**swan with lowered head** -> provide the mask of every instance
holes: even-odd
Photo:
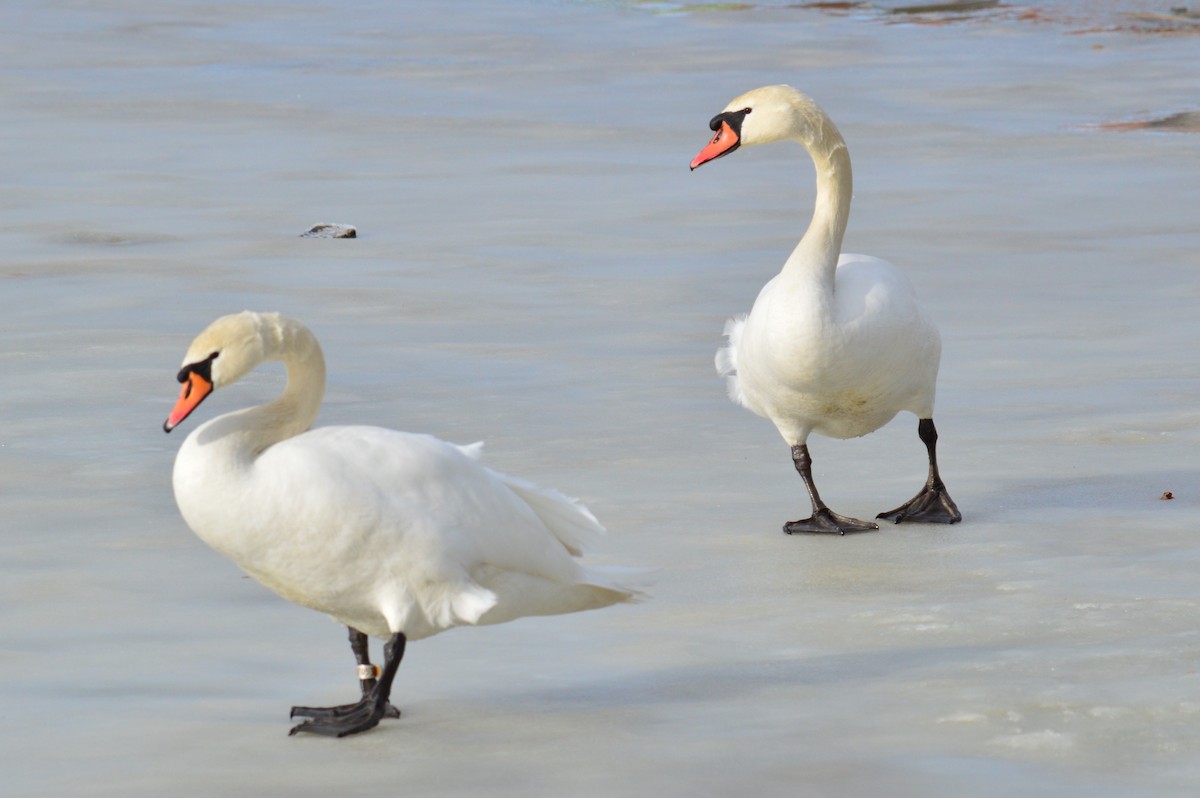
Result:
[[[939,332],[920,307],[911,284],[891,263],[869,256],[840,254],[853,191],[851,165],[845,141],[831,119],[807,96],[787,85],[758,88],[734,99],[709,124],[715,135],[691,163],[691,170],[742,147],[793,139],[806,148],[816,167],[817,189],[812,222],[781,270],[761,290],[749,314],[726,324],[728,345],[717,352],[716,364],[735,402],[772,421],[791,449],[794,466],[803,480],[812,504],[812,517],[784,524],[784,532],[846,533],[879,529],[875,523],[834,514],[821,500],[813,480],[807,440],[811,431],[837,438],[858,437],[874,431],[905,409],[919,417],[918,433],[927,450],[929,465],[927,483],[913,499],[876,517],[896,522],[956,523],[962,519],[939,474],[936,455],[937,434],[932,415],[941,348]]]
[[[576,558],[603,529],[587,508],[561,494],[497,473],[479,464],[480,445],[459,447],[430,436],[368,426],[310,427],[318,413],[325,387],[325,362],[316,338],[304,325],[280,315],[245,312],[217,319],[192,342],[180,370],[181,396],[163,426],[169,433],[214,390],[235,382],[267,359],[284,361],[288,386],[274,402],[218,416],[189,434],[177,454],[173,475],[174,493],[183,518],[201,539],[281,597],[330,615],[347,626],[358,666],[362,698],[358,703],[326,708],[294,707],[291,715],[310,718],[291,730],[339,737],[370,729],[385,717],[399,717],[388,696],[407,641],[427,637],[455,626],[498,623],[524,616],[568,613],[638,600],[639,592],[621,582],[636,570],[582,566]],[[387,640],[382,670],[370,664],[367,634]]]

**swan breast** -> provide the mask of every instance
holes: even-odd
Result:
[[[844,255],[839,260],[833,292],[818,292],[807,284],[793,285],[778,275],[763,288],[748,317],[728,324],[729,345],[718,354],[718,368],[728,380],[731,399],[772,420],[789,441],[801,442],[811,430],[837,438],[856,437],[874,431],[904,409],[919,413],[931,409],[941,343],[936,329],[921,310],[910,282],[888,262],[866,256]]]

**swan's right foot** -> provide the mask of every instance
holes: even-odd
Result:
[[[801,443],[792,446],[792,456],[795,467],[804,482],[812,504],[813,513],[810,518],[785,523],[782,530],[789,535],[801,533],[830,534],[846,535],[844,534],[878,530],[878,525],[872,522],[839,515],[829,510],[821,500],[812,477],[811,468],[812,461],[806,444]]]
[[[362,701],[356,703],[326,707],[292,706],[289,717],[326,718],[346,716],[362,708]],[[389,702],[385,707],[383,717],[391,719],[397,719],[401,717],[401,711]]]
[[[358,674],[363,701],[370,699],[374,695],[380,671],[378,667],[371,664],[369,654],[369,640],[367,635],[353,627],[348,627],[349,640],[358,665]],[[357,703],[326,707],[293,706],[289,717],[328,718],[343,717],[361,709],[362,701]],[[400,711],[388,702],[384,709],[384,718],[397,719],[401,716]]]
[[[830,534],[836,534],[840,535],[879,530],[878,524],[840,515],[833,512],[827,508],[822,508],[814,513],[810,518],[785,523],[782,530],[789,535],[803,533]]]
[[[406,637],[401,631],[392,635],[384,650],[385,660],[377,678],[362,679],[364,697],[358,703],[325,708],[305,707],[292,707],[291,717],[307,717],[310,719],[293,727],[288,734],[308,733],[341,738],[376,727],[383,718],[399,718],[400,712],[388,702],[393,681],[406,647]],[[366,637],[351,627],[351,641],[363,672],[376,673],[366,658]]]
[[[339,738],[363,732],[375,727],[384,718],[388,716],[386,710],[390,706],[385,699],[381,701],[376,697],[366,697],[356,704],[329,708],[334,714],[314,716],[289,730],[289,737],[301,733],[308,733]],[[293,716],[301,708],[293,708]]]

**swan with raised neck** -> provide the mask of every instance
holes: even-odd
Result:
[[[267,360],[282,360],[287,370],[287,388],[272,402],[218,416],[197,427],[181,445],[172,475],[176,501],[186,522],[200,538],[271,590],[291,601],[328,614],[348,627],[364,695],[359,703],[330,708],[294,707],[292,714],[310,719],[291,730],[339,736],[361,732],[398,713],[387,698],[407,641],[424,638],[455,626],[499,623],[524,616],[568,613],[638,600],[640,592],[626,583],[639,580],[639,571],[583,565],[576,560],[603,530],[593,515],[575,500],[480,465],[481,445],[456,446],[429,436],[369,426],[312,427],[325,388],[325,362],[318,341],[303,324],[278,314],[245,312],[216,319],[189,347],[179,374],[180,396],[163,427],[168,433],[193,412],[212,391],[230,385]],[[378,675],[369,660],[367,634],[387,640],[384,665]]]
[[[787,85],[758,88],[734,99],[708,124],[715,135],[691,162],[692,169],[745,147],[789,140],[799,142],[810,155],[816,171],[817,187],[811,224],[777,275],[763,287],[749,314],[726,325],[729,344],[716,354],[717,371],[726,378],[731,399],[773,422],[791,449],[793,462],[806,487],[812,507],[812,517],[784,524],[785,532],[854,532],[878,529],[875,523],[835,514],[822,501],[813,482],[807,440],[812,431],[838,438],[857,437],[876,430],[904,409],[918,416],[918,433],[927,450],[929,469],[926,485],[912,500],[877,517],[893,521],[958,522],[962,517],[941,480],[936,458],[937,431],[931,418],[942,342],[935,326],[924,313],[907,278],[888,262],[868,256],[841,254],[854,182],[846,141],[832,120],[810,97]]]

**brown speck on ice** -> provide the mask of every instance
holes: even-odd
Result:
[[[1176,132],[1200,132],[1200,112],[1182,112],[1163,117],[1145,120],[1108,123],[1099,125],[1100,129],[1110,131],[1123,131],[1146,130]]]

